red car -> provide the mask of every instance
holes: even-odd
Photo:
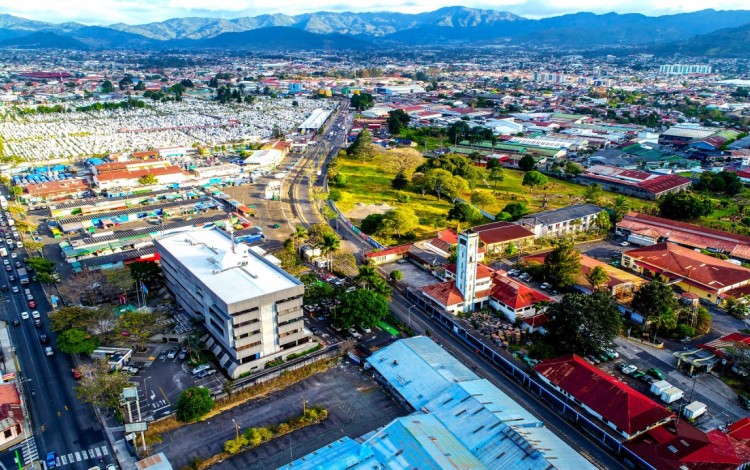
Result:
[[[76,368],[70,370],[74,379],[80,379],[82,376],[82,372],[78,369],[74,369]]]
[[[31,300],[27,302],[29,303],[28,304],[29,308],[35,308],[37,305],[35,301]]]

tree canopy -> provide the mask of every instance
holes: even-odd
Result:
[[[635,293],[631,303],[631,307],[645,317],[650,324],[655,338],[660,328],[673,329],[677,324],[679,305],[672,288],[658,278],[649,283],[641,286]]]
[[[703,216],[710,215],[713,211],[713,204],[707,197],[699,195],[689,191],[681,191],[676,193],[669,193],[659,198],[658,203],[660,214],[664,217],[675,220],[693,220]]]
[[[567,288],[575,284],[581,272],[581,253],[576,249],[572,240],[568,239],[562,239],[557,241],[555,246],[552,251],[545,256],[544,265],[544,272],[547,280],[558,287]]]
[[[366,110],[372,108],[374,105],[374,100],[373,96],[369,93],[359,93],[352,96],[350,102],[350,106],[360,111]]]
[[[209,388],[201,387],[191,387],[181,392],[176,408],[176,416],[179,421],[186,422],[192,422],[196,421],[211,411],[214,405],[214,401],[210,394]]]
[[[461,176],[455,176],[445,169],[430,169],[425,175],[415,174],[415,176],[420,175],[414,179],[415,184],[423,189],[423,190],[433,192],[439,201],[444,194],[453,199],[465,192],[469,190],[468,183]]]
[[[520,169],[527,172],[536,169],[536,163],[534,159],[531,155],[526,155],[519,160],[518,165]]]
[[[607,290],[598,290],[591,294],[574,293],[564,295],[560,302],[549,305],[546,311],[549,321],[548,336],[560,354],[569,353],[575,353],[581,355],[593,354],[599,352],[602,348],[610,346],[619,333],[622,322],[622,318],[616,301]]]
[[[350,157],[364,161],[372,159],[375,154],[375,149],[372,140],[372,135],[367,129],[363,129],[357,136],[354,141],[346,150],[346,154]]]
[[[484,191],[474,190],[471,195],[471,204],[478,206],[483,209],[487,206],[493,203],[495,199],[490,192]]]
[[[397,109],[389,112],[387,121],[390,134],[395,136],[401,133],[403,129],[407,128],[409,124],[410,120],[410,116],[406,112],[401,109]]]
[[[341,303],[337,308],[336,317],[333,322],[342,327],[347,328],[357,325],[364,327],[373,327],[388,315],[388,305],[385,297],[372,290],[359,289],[345,293],[341,298]]]
[[[60,350],[61,351],[68,354],[90,354],[99,346],[99,341],[89,333],[81,329],[74,328],[63,331],[57,338],[57,345]]]
[[[405,234],[415,229],[419,223],[419,219],[411,208],[405,206],[401,206],[388,211],[383,214],[378,232],[388,235],[395,235],[400,238]]]
[[[534,187],[547,185],[548,181],[548,177],[543,174],[535,170],[532,170],[525,173],[522,183],[523,186],[528,186],[533,189]]]
[[[91,365],[85,364],[80,366],[82,374],[81,378],[78,384],[75,388],[75,393],[79,400],[97,406],[107,407],[115,409],[119,407],[120,397],[124,388],[132,385],[128,380],[127,376],[119,372],[112,372],[107,361],[103,360],[95,360]]]
[[[453,207],[449,211],[447,216],[448,220],[456,220],[460,222],[464,222],[472,225],[480,223],[484,220],[483,216],[479,210],[468,203],[462,202],[455,202]]]
[[[506,205],[501,212],[504,212],[510,215],[510,220],[516,221],[528,213],[528,209],[525,203],[521,202],[513,202]]]

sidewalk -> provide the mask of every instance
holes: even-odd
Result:
[[[18,373],[17,359],[10,338],[8,323],[0,321],[0,349],[4,358],[5,374],[14,374],[14,378],[2,382],[5,383],[14,384],[22,403],[22,407],[24,418],[22,426],[23,431],[17,438],[3,446],[4,449],[25,441],[27,437],[33,436],[29,414],[20,375]]]

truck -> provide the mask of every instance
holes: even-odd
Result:
[[[683,416],[687,419],[692,421],[707,412],[707,406],[703,403],[698,401],[694,401],[683,408]]]
[[[655,395],[660,396],[662,392],[672,387],[670,383],[664,380],[653,382],[650,387],[650,392]]]
[[[21,268],[17,269],[17,277],[21,285],[28,285],[29,283],[29,276],[25,268]]]
[[[679,400],[684,396],[683,391],[676,387],[671,387],[663,391],[662,390],[660,397],[662,401],[668,404]]]

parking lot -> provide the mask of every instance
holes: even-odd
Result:
[[[162,417],[172,412],[182,390],[190,387],[203,386],[214,392],[222,391],[225,378],[219,373],[202,378],[195,377],[191,373],[193,367],[186,360],[180,360],[178,356],[168,358],[168,352],[175,347],[172,343],[152,347],[149,351],[149,355],[141,357],[135,356],[132,362],[142,363],[143,367],[139,372],[131,377],[130,381],[137,384],[141,409],[144,419],[148,421]]]
[[[386,277],[389,278],[391,271],[399,270],[402,273],[403,277],[399,283],[411,288],[420,288],[440,281],[429,272],[410,261],[402,263],[391,263],[382,265],[377,267],[386,273]]]
[[[216,464],[218,469],[263,469],[276,468],[345,436],[356,438],[381,426],[400,416],[404,416],[407,412],[394,403],[369,374],[352,365],[343,363],[325,372],[314,375],[281,391],[246,403],[214,417],[210,421],[188,426],[163,434],[164,441],[154,447],[154,452],[164,452],[175,468],[182,468],[198,457],[205,458],[221,451],[226,440],[234,438],[235,434],[234,419],[242,432],[249,427],[265,426],[278,423],[292,416],[302,414],[303,399],[309,406],[320,405],[328,410],[329,418],[320,424],[307,427]]]

